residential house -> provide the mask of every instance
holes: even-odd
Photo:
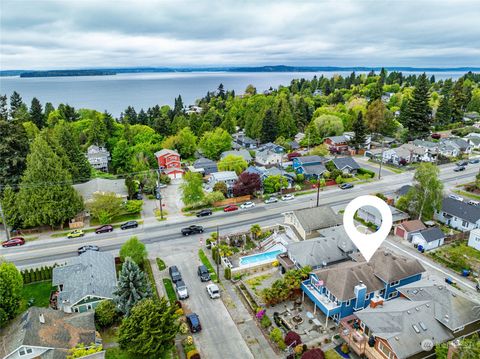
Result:
[[[253,149],[257,148],[257,141],[245,135],[243,132],[232,134],[233,142],[246,149]]]
[[[271,142],[267,142],[269,143],[262,144],[259,148],[259,150],[267,150],[272,151],[276,153],[281,153],[281,154],[285,153],[285,148],[281,146]]]
[[[284,170],[277,167],[270,167],[268,168],[260,166],[249,166],[245,171],[245,172],[258,174],[263,182],[267,177],[272,176],[278,176],[276,175],[282,176],[287,180],[289,189],[292,185],[293,185],[295,180],[295,176],[291,173],[287,172]]]
[[[340,158],[335,158],[331,160],[331,161],[335,167],[345,173],[352,174],[356,174],[359,169],[360,169],[360,165],[351,157],[344,157]]]
[[[281,152],[276,152],[272,150],[268,149],[260,149],[256,151],[255,156],[255,163],[262,166],[276,165],[281,163],[283,159],[283,155],[285,155]]]
[[[194,105],[190,105],[189,107],[184,110],[186,114],[190,115],[191,114],[198,114],[202,113],[203,109],[204,108]]]
[[[383,151],[383,159],[385,162],[390,163],[397,165],[403,165],[411,163],[422,162],[434,162],[436,159],[436,154],[432,153],[425,148],[416,146],[413,144],[407,143],[409,144],[404,144],[396,148],[387,149]]]
[[[412,238],[413,234],[417,233],[427,228],[422,221],[418,220],[412,220],[408,221],[405,221],[397,225],[394,229],[394,234],[399,237],[405,240],[412,241]]]
[[[341,153],[348,150],[348,143],[349,139],[345,136],[343,135],[339,135],[341,136],[332,136],[325,138],[324,142],[323,142],[329,149],[331,153]]]
[[[469,298],[463,293],[450,286],[445,286],[440,279],[422,280],[397,288],[402,296],[384,303],[380,306],[371,306],[354,314],[341,322],[342,329],[340,335],[357,355],[371,359],[405,359],[409,358],[418,359],[435,357],[434,346],[458,338],[471,335],[480,330],[480,317],[478,313],[479,303]],[[428,343],[432,345],[428,350],[424,345]]]
[[[86,156],[88,161],[93,168],[103,171],[108,172],[108,163],[110,159],[110,153],[105,147],[95,146],[97,145],[92,145],[88,147]]]
[[[185,171],[182,169],[180,160],[181,160],[179,153],[173,150],[167,149],[163,149],[155,153],[160,170],[171,178],[173,179],[182,177]]]
[[[85,202],[91,201],[96,193],[104,193],[113,192],[119,197],[123,199],[127,199],[128,195],[128,191],[124,179],[119,179],[115,180],[100,178],[95,178],[90,181],[72,185],[75,189],[82,197]]]
[[[360,147],[366,150],[369,150],[371,146],[372,138],[373,137],[369,134],[370,135],[366,135],[365,139],[365,143]],[[344,132],[343,134],[347,139],[349,143],[354,138],[355,134],[354,132]]]
[[[323,173],[327,171],[327,170],[324,164],[327,160],[323,157],[315,155],[307,156],[296,157],[292,159],[292,166],[294,170],[297,174],[303,174],[307,180],[312,178],[316,179],[320,178]]]
[[[432,227],[420,231],[412,235],[412,244],[417,245],[419,250],[424,250],[428,251],[439,247],[443,245],[445,239],[445,235],[440,228],[436,227]]]
[[[440,139],[440,144],[442,145],[451,147],[457,149],[457,153],[463,153],[470,154],[472,151],[472,147],[469,143],[469,142],[461,138],[454,137],[450,137],[448,138],[444,138]]]
[[[341,319],[369,306],[371,303],[378,304],[398,296],[398,287],[420,280],[422,275],[425,270],[418,260],[410,257],[404,257],[385,250],[378,250],[373,256],[369,262],[364,261],[360,254],[354,255],[356,261],[342,262],[325,269],[318,269],[311,272],[308,279],[301,283],[303,298],[307,297],[314,303],[314,312],[319,309],[328,317],[338,323]]]
[[[284,213],[285,218],[284,223],[294,229],[300,240],[305,240],[309,238],[314,238],[319,235],[318,230],[339,225],[343,223],[343,217],[337,214],[328,206],[322,206],[318,207],[306,208]]]
[[[217,163],[215,161],[205,158],[198,158],[193,164],[193,168],[194,168],[205,176],[209,175],[214,172],[218,171]]]
[[[101,338],[97,336],[93,312],[78,313],[70,314],[48,308],[31,307],[23,314],[14,319],[8,326],[0,331],[0,358],[5,359],[15,359],[19,358],[26,359],[66,359],[69,350],[79,344],[83,344],[88,347],[92,343],[97,344],[101,344]],[[101,351],[101,355],[96,358],[103,358],[105,353]]]
[[[375,207],[371,206],[365,206],[360,208],[357,212],[357,216],[361,219],[368,223],[370,223],[380,228],[382,222],[382,218],[380,212]],[[392,206],[389,206],[390,210],[391,210],[392,214],[393,225],[399,224],[408,219],[410,215]]]
[[[465,140],[469,143],[472,149],[472,150],[476,150],[480,149],[480,134],[473,133],[468,135],[463,139]]]
[[[238,179],[238,177],[234,171],[222,171],[218,172],[215,172],[211,173],[208,179],[208,184],[211,190],[215,185],[216,183],[221,182],[225,183],[227,187],[227,196],[231,197],[232,195],[233,197],[233,187],[236,182]]]
[[[292,142],[291,140],[288,144],[291,150],[295,151],[296,150],[300,148],[301,147],[299,143],[300,142],[295,141],[294,139]]]
[[[321,229],[322,237],[291,243],[286,246],[287,252],[280,254],[277,258],[284,271],[296,268],[300,268],[309,266],[313,269],[321,268],[350,259],[350,255],[357,252],[357,249],[346,233],[342,225],[324,229],[326,235],[324,237]],[[329,234],[335,234],[330,236]]]
[[[468,245],[469,246],[476,249],[476,250],[480,251],[480,229],[475,229],[471,231],[469,236]]]
[[[252,161],[252,157],[249,151],[245,149],[241,149],[239,150],[234,150],[226,151],[222,152],[220,158],[222,159],[229,155],[233,155],[242,157],[247,163],[250,163]]]
[[[299,143],[305,138],[305,134],[301,132],[297,133],[294,137],[294,140]]]
[[[117,282],[115,263],[113,256],[105,252],[88,251],[71,260],[67,265],[53,268],[52,285],[58,287],[58,293],[56,299],[56,305],[58,309],[68,313],[77,312],[81,313],[95,309],[98,304],[104,300],[113,298],[113,293],[116,288]]]
[[[436,220],[452,228],[462,231],[470,231],[480,227],[480,207],[450,198],[444,198],[442,202],[442,206],[440,210],[435,212],[434,216]]]
[[[394,192],[394,200],[395,202],[398,201],[399,198],[406,195],[410,190],[413,187],[410,185],[404,185],[398,189]]]

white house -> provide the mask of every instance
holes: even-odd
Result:
[[[448,226],[455,229],[466,232],[480,227],[480,207],[450,198],[444,198],[442,204],[441,210],[436,212],[434,216],[436,220],[447,225]]]
[[[233,193],[233,186],[236,182],[238,179],[238,177],[234,171],[222,171],[218,172],[215,172],[211,173],[209,178],[208,181],[208,185],[212,190],[216,183],[221,182],[225,183],[227,187],[228,194],[230,197]]]
[[[88,161],[93,168],[104,171],[108,171],[108,163],[110,159],[110,154],[108,150],[104,147],[100,147],[95,145],[92,145],[88,147],[86,156]]]
[[[443,232],[437,227],[432,227],[423,230],[412,235],[412,243],[418,245],[418,247],[428,251],[429,250],[442,246],[444,243],[445,236]]]
[[[283,153],[278,153],[269,149],[264,149],[260,150],[257,150],[255,156],[255,162],[260,165],[262,166],[271,165],[276,165],[282,162]]]
[[[469,246],[476,249],[476,250],[480,251],[480,229],[475,229],[471,231],[470,234],[468,242],[468,246]]]

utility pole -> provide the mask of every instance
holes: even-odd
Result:
[[[322,180],[319,175],[317,185],[317,198],[316,207],[319,207],[319,197],[321,184]]]
[[[162,200],[162,196],[160,190],[160,170],[157,170],[157,198],[159,201],[159,206],[160,210],[161,220],[163,220],[163,215]]]
[[[217,224],[217,255],[216,259],[217,277],[217,282],[221,282],[220,281],[219,264],[221,259],[220,254],[219,243],[219,227]]]
[[[283,162],[283,158],[281,158],[280,161],[280,170],[281,174],[280,181],[280,195],[283,195],[283,165],[282,167]],[[277,164],[279,163],[278,161]]]
[[[381,177],[381,173],[383,161],[384,147],[384,140],[382,136],[382,141],[381,154],[381,158],[379,170],[378,178],[380,181]]]
[[[8,226],[6,222],[2,206],[2,202],[0,199],[0,215],[2,219],[2,222],[4,226],[6,237],[7,242],[9,239],[10,241],[10,234],[9,236]]]

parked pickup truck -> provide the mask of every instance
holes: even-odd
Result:
[[[184,228],[181,229],[181,231],[182,235],[187,236],[192,234],[203,233],[204,230],[202,226],[195,225],[191,225],[191,226]]]

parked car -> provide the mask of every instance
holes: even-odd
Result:
[[[282,196],[281,199],[283,201],[293,200],[295,198],[293,194],[286,194]]]
[[[246,209],[255,207],[255,203],[251,202],[252,201],[248,201],[244,203],[240,206],[242,209]]]
[[[239,207],[235,205],[229,205],[223,208],[224,212],[228,212],[235,211],[239,209]]]
[[[465,166],[457,166],[454,170],[454,172],[458,172],[463,171],[466,169]]]
[[[462,161],[460,161],[455,164],[458,166],[464,166],[464,167],[468,165],[468,162],[464,160]]]
[[[273,196],[265,200],[265,204],[269,204],[278,202],[278,198],[277,197],[273,197]]]
[[[350,189],[354,187],[354,185],[350,183],[349,183],[344,183],[340,185],[339,184],[339,188],[343,189],[341,190]]]
[[[72,231],[67,234],[67,238],[75,238],[82,237],[86,234],[85,233],[83,230],[77,229]]]
[[[441,138],[441,134],[437,133],[432,133],[431,136],[432,139],[439,139]]]
[[[471,165],[472,164],[480,163],[480,158],[473,158],[475,159],[471,159],[468,161]]]
[[[181,229],[181,231],[182,235],[187,236],[192,234],[203,233],[204,230],[202,226],[196,225],[191,225],[191,226],[184,228]]]
[[[23,237],[13,237],[6,241],[2,242],[2,247],[7,248],[5,247],[10,247],[24,245],[25,243],[25,241]]]
[[[182,277],[180,272],[177,267],[178,266],[170,266],[169,269],[169,274],[173,282],[175,283],[178,281],[182,280]]]
[[[177,295],[180,300],[185,299],[187,299],[189,296],[187,287],[183,281],[184,280],[180,280],[175,283],[176,285],[176,291]]]
[[[165,188],[168,186],[166,184],[162,183],[161,182],[158,186],[158,188],[163,189],[161,188]]]
[[[112,232],[114,228],[113,227],[112,225],[103,225],[95,230],[95,233],[98,234],[103,233]]]
[[[127,229],[136,228],[138,227],[138,222],[136,221],[129,221],[123,224],[119,227],[123,230]]]
[[[137,194],[136,192],[133,196],[133,199],[136,200],[142,200],[143,198],[142,194],[138,192]]]
[[[450,193],[449,198],[459,201],[463,201],[464,199],[464,198],[455,194],[451,194]]]
[[[475,200],[470,200],[467,202],[469,205],[478,206],[480,205],[480,202]]]
[[[210,284],[206,286],[206,290],[210,298],[213,299],[220,298],[220,292],[219,287],[215,284]]]
[[[204,265],[200,265],[199,267],[198,265],[197,273],[200,278],[201,282],[205,282],[210,280],[210,274],[206,266]]]
[[[213,214],[212,210],[210,209],[204,209],[196,213],[196,216],[199,217],[209,216]]]
[[[79,255],[84,253],[88,251],[98,251],[100,250],[98,246],[94,245],[86,245],[79,248],[78,249],[78,253]]]
[[[189,326],[191,332],[193,333],[200,332],[202,328],[200,323],[199,316],[195,313],[191,313],[186,316],[188,326]]]

